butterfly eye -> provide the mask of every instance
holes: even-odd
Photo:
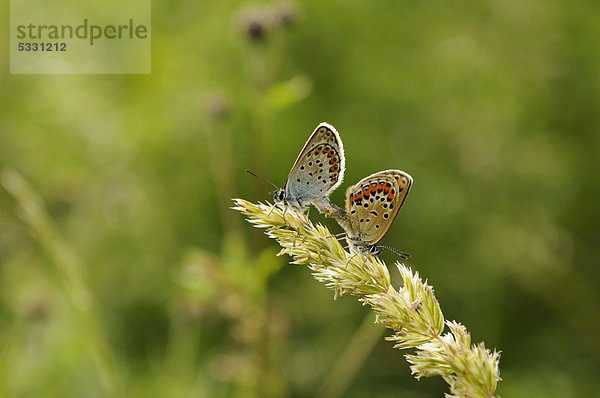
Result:
[[[285,196],[285,193],[283,189],[280,189],[274,193],[274,200],[277,201],[283,201]]]

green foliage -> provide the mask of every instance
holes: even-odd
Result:
[[[446,317],[466,323],[474,340],[502,350],[502,379],[497,391],[500,396],[593,396],[600,388],[600,345],[595,332],[600,326],[598,205],[600,105],[599,5],[591,1],[412,2],[306,1],[300,3],[159,1],[152,2],[152,75],[9,75],[9,54],[0,60],[0,167],[4,175],[0,195],[0,396],[97,397],[102,396],[185,397],[313,397],[319,391],[337,391],[338,396],[441,396],[447,389],[439,377],[414,380],[406,363],[387,342],[351,344],[368,311],[345,296],[332,303],[330,294],[301,267],[289,266],[259,232],[250,230],[230,207],[232,197],[269,200],[271,187],[243,173],[246,167],[282,185],[307,136],[321,120],[334,124],[343,139],[347,158],[346,180],[331,200],[342,207],[345,187],[378,170],[397,168],[410,172],[415,182],[401,213],[382,243],[411,253],[415,268],[434,285]],[[345,389],[321,388],[337,378],[339,358],[361,358]],[[330,221],[310,214],[334,233],[342,231]],[[399,287],[401,276],[391,268],[387,277]],[[353,355],[364,347],[372,347],[372,354]],[[7,29],[0,36],[8,44]]]

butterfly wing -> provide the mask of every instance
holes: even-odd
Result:
[[[400,170],[387,170],[375,173],[361,180],[353,186],[349,187],[346,193],[346,208],[349,218],[351,231],[347,231],[351,237],[358,237],[365,245],[373,245],[380,241],[388,231],[400,208],[404,202],[412,184],[412,176]]]
[[[286,199],[290,203],[302,208],[302,204],[311,203],[318,204],[324,201],[328,201],[329,194],[339,186],[343,179],[345,168],[345,157],[342,142],[336,129],[328,123],[321,123],[316,128],[305,144],[289,174],[285,185]]]

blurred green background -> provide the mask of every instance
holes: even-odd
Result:
[[[367,308],[346,295],[333,302],[333,293],[312,278],[307,268],[289,265],[273,243],[230,208],[232,196],[258,201],[271,200],[270,186],[244,173],[246,167],[282,185],[301,147],[319,121],[330,121],[342,135],[347,157],[346,179],[331,199],[341,206],[347,186],[376,171],[395,167],[411,173],[415,184],[400,214],[383,242],[413,255],[408,263],[434,286],[446,318],[464,323],[477,341],[502,351],[499,394],[506,397],[556,396],[569,397],[594,396],[600,388],[599,202],[600,186],[600,3],[524,0],[455,2],[317,1],[263,3],[165,0],[152,2],[152,73],[148,75],[9,75],[8,48],[1,62],[0,134],[0,395],[23,397],[316,397],[440,397],[448,389],[440,378],[413,380],[402,352],[393,349]],[[340,232],[339,227],[312,210],[311,217]],[[381,255],[390,266],[397,258],[388,252]],[[356,371],[335,366],[340,358]],[[0,35],[8,44],[7,28]],[[398,273],[390,268],[397,287]],[[1,19],[8,26],[8,12]]]

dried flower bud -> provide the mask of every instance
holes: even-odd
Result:
[[[296,2],[289,1],[285,1],[276,5],[276,18],[280,27],[285,28],[289,28],[294,25],[298,18],[299,14],[299,8]]]
[[[49,306],[46,302],[41,300],[37,300],[29,306],[27,313],[27,317],[32,321],[37,322],[42,322],[46,320],[49,316],[51,311]]]
[[[250,42],[260,42],[265,41],[272,28],[272,14],[267,7],[258,5],[249,5],[241,10],[239,14],[239,22],[242,32]]]
[[[213,120],[217,121],[221,121],[226,120],[231,116],[231,102],[229,98],[226,94],[220,92],[209,94],[206,98],[205,106],[207,115]]]

